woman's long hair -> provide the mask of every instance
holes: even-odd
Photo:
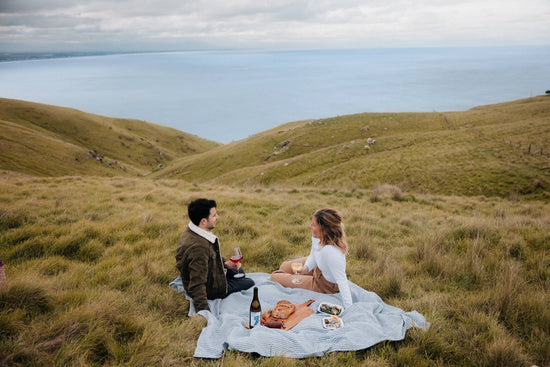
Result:
[[[321,238],[321,245],[323,246],[331,244],[340,249],[346,255],[348,251],[344,225],[342,221],[342,214],[337,210],[329,208],[324,208],[316,211],[314,214],[317,223],[321,228],[323,234],[323,238]]]

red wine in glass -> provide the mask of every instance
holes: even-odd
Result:
[[[235,248],[235,253],[234,255],[230,257],[230,259],[233,263],[238,264],[241,260],[242,262],[243,256],[241,252],[239,247]]]
[[[237,247],[233,250],[236,251],[233,253],[235,254],[230,257],[230,261],[234,263],[235,264],[237,264],[242,261],[243,257],[243,256],[239,247]],[[239,272],[233,277],[239,278],[244,276],[244,273]]]

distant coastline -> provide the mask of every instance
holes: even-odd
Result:
[[[233,52],[248,52],[252,53],[257,52],[275,53],[280,52],[313,52],[317,51],[322,52],[341,52],[372,51],[376,52],[381,51],[416,50],[452,50],[469,49],[474,50],[482,47],[469,46],[457,47],[410,47],[361,49],[313,49],[267,50],[251,50],[229,49],[224,48],[216,49],[198,49],[176,50],[157,50],[141,51],[137,50],[131,51],[69,51],[47,52],[0,52],[0,62],[35,60],[96,56],[121,55],[144,54],[191,52],[195,51],[216,52],[222,52],[226,51]],[[532,45],[530,46],[497,46],[489,47],[489,49],[522,48],[530,48],[534,49],[547,47],[540,45]]]
[[[76,57],[99,56],[111,55],[120,54],[125,54],[146,53],[148,52],[138,51],[123,52],[121,51],[84,51],[80,52],[0,52],[0,62],[18,61],[33,60],[54,59]]]

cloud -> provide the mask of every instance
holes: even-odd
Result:
[[[14,0],[3,0],[0,4],[0,13],[15,13],[24,14],[35,13],[49,10],[53,9],[66,8],[67,6],[67,2],[62,0],[32,0],[28,1]]]
[[[2,0],[0,7],[0,46],[5,49],[14,48],[95,48],[109,50],[119,48],[139,50],[194,47],[272,47],[285,48],[437,46],[500,44],[548,44],[545,35],[550,34],[550,2],[546,0],[422,0],[418,1],[400,0],[389,2],[385,0],[273,0],[268,3],[249,0],[119,0],[77,0],[69,2],[62,0]]]

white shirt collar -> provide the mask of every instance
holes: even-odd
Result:
[[[213,233],[205,230],[195,225],[191,222],[189,222],[188,226],[190,230],[199,235],[207,240],[212,243],[215,243],[216,239],[219,239]]]

